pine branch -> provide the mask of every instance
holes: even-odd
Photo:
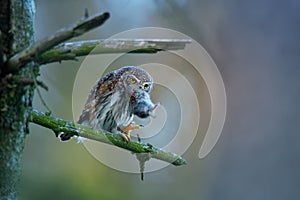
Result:
[[[36,110],[32,110],[29,119],[30,122],[37,124],[50,129],[57,133],[58,132],[64,132],[73,135],[75,135],[90,139],[109,144],[128,150],[135,153],[149,153],[152,158],[158,159],[163,161],[168,162],[176,166],[178,166],[186,164],[186,160],[180,156],[176,155],[175,153],[167,152],[163,150],[153,146],[151,144],[147,144],[133,141],[127,143],[123,141],[123,139],[119,136],[103,130],[94,130],[86,126],[81,125],[65,120],[48,115],[42,112]]]
[[[85,56],[89,54],[97,54],[120,53],[156,53],[160,51],[173,50],[177,50],[184,49],[186,44],[191,42],[191,40],[185,39],[107,39],[103,40],[91,40],[74,42],[70,42],[64,43],[59,45],[39,56],[36,60],[37,63],[42,64],[50,63],[55,62],[60,62],[63,60],[76,60],[76,57],[81,56]]]
[[[20,68],[26,64],[32,61],[39,56],[50,49],[57,45],[70,39],[81,35],[85,33],[90,30],[102,25],[109,17],[109,13],[104,13],[91,17],[82,19],[75,23],[69,27],[60,30],[52,36],[49,37],[43,40],[39,41],[35,43],[31,46],[16,54],[8,60],[7,66],[5,70],[6,73],[17,71]]]

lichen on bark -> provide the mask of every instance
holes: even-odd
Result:
[[[32,78],[31,67],[30,66],[21,70],[14,74],[5,74],[5,62],[0,65],[0,150],[0,195],[1,199],[17,199],[18,195],[17,188],[21,173],[21,161],[26,135],[28,132],[28,124],[27,120],[28,116],[28,110],[31,106],[34,86],[25,85],[14,82],[14,76],[20,76],[28,78]],[[33,25],[35,9],[33,0],[2,0],[0,9],[1,13],[0,19],[1,37],[1,45],[4,47],[0,57],[8,57],[28,46],[33,42],[34,36]]]

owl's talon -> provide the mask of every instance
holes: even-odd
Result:
[[[130,135],[122,132],[119,133],[119,134],[126,143],[128,143],[130,140]]]
[[[129,136],[126,136],[126,142],[129,143],[131,139],[130,138]]]
[[[119,127],[119,129],[121,132],[120,134],[125,141],[128,142],[130,141],[130,132],[133,130],[139,129],[143,127],[143,125],[134,125],[134,123],[130,123],[129,125],[123,128]]]

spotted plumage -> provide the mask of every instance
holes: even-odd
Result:
[[[129,132],[137,127],[132,125],[134,115],[144,118],[149,116],[156,106],[151,101],[149,93],[152,89],[153,81],[149,73],[142,69],[134,66],[126,66],[107,74],[98,80],[91,90],[81,115],[77,123],[91,127],[95,129],[103,129],[113,133],[120,134],[127,142],[130,138]],[[61,134],[60,137],[62,141],[70,139],[70,136],[66,134]]]

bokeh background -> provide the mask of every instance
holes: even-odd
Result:
[[[188,161],[188,166],[178,167],[170,166],[161,170],[146,174],[145,181],[141,182],[139,175],[120,172],[105,166],[90,155],[83,146],[72,141],[67,143],[59,142],[51,131],[31,124],[31,133],[28,137],[23,160],[23,174],[21,182],[21,199],[178,199],[250,199],[299,199],[300,193],[299,187],[300,183],[300,148],[299,144],[300,96],[299,68],[300,58],[300,17],[299,12],[300,4],[298,0],[277,1],[273,0],[256,0],[250,1],[230,0],[226,1],[216,0],[183,0],[165,1],[151,0],[147,1],[133,0],[88,0],[84,1],[76,0],[53,1],[36,0],[36,39],[40,39],[73,22],[83,16],[84,9],[88,8],[90,14],[103,11],[109,11],[112,17],[103,26],[75,40],[107,38],[112,35],[129,29],[152,26],[173,29],[190,36],[204,46],[216,63],[222,75],[227,93],[227,116],[222,135],[212,152],[203,160],[198,159],[198,152],[203,136],[199,133],[184,156]],[[55,115],[72,121],[72,93],[74,81],[82,59],[77,62],[64,62],[60,64],[51,64],[42,67],[40,79],[44,81],[50,88],[49,92],[42,91],[42,95]],[[41,104],[39,98],[35,96],[34,107],[41,110],[45,110]],[[138,60],[139,54],[130,58]]]

